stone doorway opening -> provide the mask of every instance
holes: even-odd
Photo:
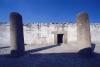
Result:
[[[59,44],[63,43],[63,34],[57,34],[57,44]]]

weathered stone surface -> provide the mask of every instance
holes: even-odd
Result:
[[[79,43],[81,49],[81,47],[84,48],[91,47],[91,41],[90,28],[89,20],[88,15],[87,13],[83,12],[84,13],[80,13],[77,17],[77,37],[78,45]]]
[[[68,38],[67,34],[68,36],[67,32],[65,32],[63,38],[63,43],[66,44],[68,43]]]
[[[19,13],[15,12],[12,12],[10,15],[10,30],[11,34],[10,32],[11,36],[10,34],[11,38],[11,44],[12,44],[14,48],[13,47],[12,54],[14,52],[19,54],[23,54],[24,50],[25,50],[24,46],[24,42],[23,29],[22,17]]]

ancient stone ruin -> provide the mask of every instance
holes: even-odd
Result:
[[[11,49],[11,54],[17,54],[19,55],[24,54],[25,50],[25,46],[24,44],[26,44],[26,45],[30,43],[27,43],[28,39],[27,36],[29,37],[30,36],[26,34],[25,31],[26,30],[27,30],[27,34],[28,33],[32,35],[30,40],[28,41],[31,41],[30,45],[31,43],[33,46],[35,45],[42,44],[40,45],[44,44],[47,44],[52,45],[50,44],[60,45],[58,46],[63,45],[67,45],[69,43],[69,39],[74,37],[69,37],[70,32],[69,34],[68,31],[68,30],[72,30],[71,29],[66,23],[58,24],[57,23],[47,24],[43,23],[45,24],[35,24],[29,25],[29,24],[25,26],[24,24],[23,26],[23,22],[22,17],[19,13],[15,12],[12,12],[10,15],[10,38],[11,44],[13,47],[12,51]],[[87,13],[83,12],[84,13],[81,13],[77,15],[77,20],[76,18],[77,22],[76,25],[77,33],[76,31],[77,36],[76,40],[78,49],[80,50],[85,48],[89,48],[90,47],[91,49],[91,38],[90,29],[89,18]],[[32,32],[30,33],[30,31],[34,31]],[[25,29],[23,29],[24,27]],[[25,28],[26,27],[28,28]],[[24,38],[25,37],[27,38]]]

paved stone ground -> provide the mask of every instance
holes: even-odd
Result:
[[[42,53],[42,54],[45,54],[45,53],[75,53],[78,52],[80,50],[80,45],[78,46],[76,42],[71,42],[67,44],[62,44],[62,45],[26,45],[26,51],[31,49],[31,51],[30,51],[33,55],[34,53]],[[93,46],[94,47],[94,52],[96,52],[96,53],[100,53],[100,42],[97,42],[95,44],[93,42],[94,46]],[[32,52],[31,51],[32,51]]]
[[[77,45],[72,46],[74,45],[71,45],[72,44],[74,43],[71,43],[70,46],[68,45],[63,45],[65,44],[61,45],[40,45],[42,46],[38,45],[34,45],[34,48],[33,45],[26,45],[26,54],[25,52],[24,56],[19,57],[15,57],[7,55],[0,55],[0,67],[100,67],[100,53],[99,55],[100,49],[99,51],[100,47],[97,48],[96,46],[95,51],[98,51],[98,53],[96,53],[92,56],[88,57],[86,56],[80,55],[77,53],[77,49],[75,49],[75,46]],[[9,53],[11,49],[9,48],[3,47],[1,52],[3,51],[4,53],[6,51]],[[69,48],[74,47],[74,50],[73,48],[71,49]],[[69,51],[72,50],[71,52]],[[4,50],[6,50],[4,51],[3,50]]]
[[[76,42],[71,42],[67,44],[57,45],[52,45],[48,44],[38,45],[32,45],[34,44],[30,45],[25,45],[25,50],[28,51],[29,51],[33,54],[36,53],[43,53],[41,54],[46,53],[71,53],[71,52],[75,53],[79,51],[80,49],[80,45],[78,46]],[[11,46],[7,46],[3,47],[0,47],[0,55],[5,54],[10,54],[10,52],[12,48]],[[100,42],[95,42],[92,44],[95,44],[94,48],[94,52],[99,53],[100,53]],[[31,51],[32,51],[33,52],[31,52]]]

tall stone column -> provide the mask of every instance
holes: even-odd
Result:
[[[63,39],[63,43],[66,44],[68,43],[68,32],[64,30],[68,30],[66,29],[64,29],[64,28],[68,26],[64,26],[66,25],[64,23],[63,28],[63,33],[64,31]]]
[[[13,50],[10,52],[13,54],[21,55],[24,54],[24,49],[25,51],[24,45],[24,41],[23,28],[22,17],[19,13],[15,12],[12,12],[10,15],[10,30],[11,34],[10,32],[11,36],[10,34],[11,38],[11,43],[13,46]]]
[[[67,32],[64,32],[63,39],[63,43],[66,44],[68,43],[67,34]]]
[[[80,47],[81,48],[86,48],[91,47],[91,38],[90,29],[89,18],[87,13],[83,12],[83,13],[78,14],[77,19],[77,40]]]
[[[57,44],[57,33],[55,31],[54,36],[54,44]]]

